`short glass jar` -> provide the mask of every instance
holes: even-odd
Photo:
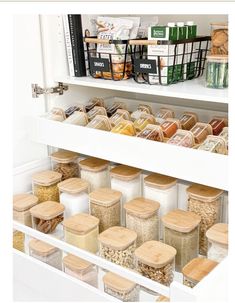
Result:
[[[111,131],[111,124],[108,117],[103,115],[96,115],[86,126],[86,127],[100,130],[107,131]]]
[[[136,131],[133,122],[126,120],[122,120],[116,125],[112,128],[111,132],[126,135],[130,136],[134,136],[136,135]]]
[[[94,287],[98,288],[98,276],[97,267],[91,263],[85,260],[71,254],[69,254],[63,258],[63,271],[69,275],[82,281],[89,284]]]
[[[157,112],[155,116],[156,118],[156,122],[160,124],[161,124],[168,118],[174,118],[175,116],[175,114],[173,110],[166,108],[160,108],[158,112]]]
[[[201,220],[200,216],[199,216],[192,212],[185,211],[180,209],[175,210],[171,211],[161,218],[164,226],[164,234],[163,239],[165,243],[175,248],[177,252],[175,260],[175,267],[176,271],[181,272],[182,268],[192,259],[198,256],[199,248],[199,225]]]
[[[141,197],[138,197],[124,204],[124,208],[126,212],[126,228],[133,230],[137,233],[137,238],[136,243],[137,247],[141,245],[145,242],[151,240],[159,240],[159,225],[158,212],[160,205],[158,202]]]
[[[124,120],[129,120],[127,121],[131,120],[130,113],[126,110],[122,109],[118,109],[110,118],[110,122],[112,126],[113,127],[119,123],[120,122]]]
[[[68,218],[78,213],[89,213],[89,198],[88,196],[90,184],[85,180],[78,178],[71,178],[66,180],[59,183],[58,182],[58,186],[60,193],[60,203],[65,206],[64,218]]]
[[[62,174],[54,171],[48,170],[44,171],[42,171],[37,173],[32,176],[32,186],[33,194],[38,197],[38,203],[44,202],[47,201],[54,201],[59,202],[59,191],[57,185],[61,180],[62,178]]]
[[[67,118],[67,119],[63,121],[63,123],[70,124],[72,124],[82,126],[86,126],[88,123],[88,118],[86,113],[80,111],[76,111],[71,115]]]
[[[136,246],[136,240],[137,236],[136,232],[135,232],[124,227],[118,226],[114,226],[104,231],[98,236],[99,246],[99,255],[107,260],[117,264],[121,266],[133,269],[134,267],[134,260],[133,256]]]
[[[224,138],[219,136],[212,135],[208,135],[206,139],[198,148],[200,150],[208,151],[213,153],[226,154],[227,154],[226,142]]]
[[[174,145],[186,147],[190,148],[194,146],[195,145],[194,138],[194,137],[191,131],[186,130],[178,129],[174,135],[167,141],[168,144],[172,144]]]
[[[167,118],[161,125],[162,130],[165,138],[169,138],[173,136],[179,128],[180,129],[181,129],[181,125],[179,120],[174,118]]]
[[[73,216],[64,220],[63,223],[65,241],[70,244],[93,253],[96,253],[98,249],[98,244],[97,239],[99,232],[98,226],[99,224],[99,219],[95,217],[88,214],[82,213]]]
[[[196,113],[190,112],[184,112],[181,116],[179,120],[180,120],[181,126],[182,129],[185,130],[190,130],[198,121],[198,117]]]
[[[132,121],[134,121],[140,118],[141,114],[143,113],[152,114],[152,108],[148,105],[144,104],[140,104],[137,109],[136,111],[132,112],[131,117]]]
[[[213,133],[213,135],[217,136],[218,135],[221,133],[224,127],[228,126],[228,118],[226,117],[216,116],[212,118],[209,123],[211,125]]]
[[[148,124],[137,136],[137,137],[142,138],[149,140],[161,142],[165,141],[164,140],[164,138],[161,126],[152,124]]]
[[[208,135],[212,135],[212,128],[210,124],[206,123],[197,122],[190,131],[191,131],[192,135],[193,133],[194,139],[196,144],[201,144],[206,139]]]
[[[154,116],[149,114],[143,113],[142,113],[139,118],[134,121],[134,126],[136,130],[137,133],[141,132],[148,124],[156,124],[156,120]]]

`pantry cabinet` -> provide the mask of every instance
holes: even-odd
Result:
[[[52,168],[48,154],[59,148],[142,169],[145,176],[150,172],[163,174],[179,179],[178,188],[182,189],[182,200],[178,207],[185,210],[185,185],[194,182],[224,190],[221,221],[227,224],[228,156],[148,140],[111,133],[81,126],[61,123],[43,118],[52,107],[67,107],[77,102],[85,105],[91,97],[103,97],[108,106],[116,100],[125,102],[131,111],[135,110],[139,104],[151,105],[155,112],[161,107],[170,107],[178,116],[185,111],[196,112],[200,120],[206,121],[213,116],[228,115],[228,90],[214,90],[205,87],[204,79],[200,78],[169,86],[162,86],[139,84],[132,79],[120,81],[99,80],[88,77],[76,78],[70,77],[67,64],[62,15],[20,16],[15,17],[15,49],[16,73],[19,77],[15,85],[15,90],[23,87],[20,100],[15,97],[15,116],[14,131],[16,135],[16,149],[21,151],[14,154],[14,194],[31,190],[31,177],[35,172]],[[39,261],[14,249],[14,284],[15,300],[29,300],[42,299],[46,300],[85,301],[119,301],[103,291],[102,276],[99,276],[99,287],[95,288]],[[144,287],[170,298],[171,302],[182,301],[219,300],[226,301],[227,291],[227,259],[223,260],[210,274],[193,289],[182,285],[182,275],[176,274],[174,282],[169,286],[162,285],[136,273],[74,246],[14,221],[14,228],[42,241],[82,258],[105,269],[120,275]],[[62,94],[45,94],[33,99],[30,89],[32,83],[45,88],[56,87],[59,82],[68,87]],[[196,22],[200,24],[200,33],[208,34],[208,15],[196,15]],[[155,301],[156,297],[140,292],[140,301]],[[226,21],[227,15],[211,15],[211,21]],[[167,22],[170,16],[158,16],[160,22]],[[88,24],[88,16],[83,15],[84,24]],[[21,42],[26,32],[28,37]],[[20,73],[24,73],[26,77],[20,77]],[[23,71],[23,62],[27,68]],[[187,19],[187,15],[179,17]]]

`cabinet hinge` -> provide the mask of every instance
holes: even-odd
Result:
[[[37,84],[31,84],[32,90],[32,96],[33,98],[37,98],[42,94],[51,94],[58,93],[59,95],[63,95],[64,91],[67,91],[68,89],[68,85],[64,85],[62,82],[58,82],[58,86],[49,88],[43,88],[41,87]]]

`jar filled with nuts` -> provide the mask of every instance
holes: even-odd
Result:
[[[61,180],[62,178],[62,174],[54,171],[46,170],[47,171],[42,171],[37,173],[32,176],[32,185],[33,193],[38,199],[38,203],[44,202],[47,201],[54,201],[59,202],[59,191],[57,185]]]
[[[182,270],[183,276],[183,284],[191,288],[193,288],[198,283],[206,276],[216,267],[218,263],[209,259],[200,257],[201,258],[195,258],[192,260],[186,265],[184,267]]]
[[[181,126],[183,130],[190,130],[196,123],[197,121],[198,123],[198,117],[196,113],[190,112],[184,112],[180,118],[179,121],[180,119]]]
[[[124,227],[115,226],[108,229],[103,232],[98,236],[99,246],[99,255],[104,258],[121,266],[133,269],[134,267],[134,261],[133,256],[136,246],[136,240],[137,236],[136,232],[135,232]]]
[[[193,184],[187,188],[187,192],[189,197],[188,202],[188,210],[197,214],[201,217],[201,220],[199,232],[199,253],[202,255],[206,255],[207,251],[207,244],[208,246],[206,235],[207,230],[216,223],[217,223],[220,217],[221,200],[221,196],[223,192],[222,190],[202,185],[198,184]]]
[[[126,212],[126,227],[133,230],[137,233],[137,242],[136,240],[137,247],[141,245],[145,242],[151,240],[159,240],[159,227],[158,212],[160,205],[158,202],[141,197],[132,200],[128,202],[123,206]]]
[[[62,181],[67,179],[69,178],[78,177],[79,173],[78,158],[78,154],[74,152],[64,150],[60,150],[56,152],[55,152],[50,156],[52,161],[52,170],[62,174]]]

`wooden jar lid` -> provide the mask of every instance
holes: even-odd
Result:
[[[107,207],[112,205],[119,201],[120,201],[122,195],[121,192],[114,190],[110,188],[99,188],[89,194],[90,201],[93,203],[103,206],[107,206]]]
[[[126,180],[127,181],[132,180],[139,176],[141,172],[141,170],[137,168],[132,167],[124,165],[118,165],[110,170],[110,175],[115,178],[122,180]]]
[[[82,169],[90,171],[97,172],[101,171],[107,168],[110,162],[102,159],[91,157],[88,158],[83,160],[82,159],[79,163],[79,165]]]
[[[48,186],[60,181],[61,181],[62,175],[63,174],[53,171],[49,170],[45,170],[37,173],[32,176],[32,181],[39,185]]]
[[[137,217],[144,218],[148,218],[150,217],[157,212],[160,206],[160,203],[156,202],[158,201],[155,201],[141,197],[138,197],[124,204],[124,207],[127,213],[131,214]]]
[[[87,233],[98,226],[99,222],[99,219],[91,215],[84,213],[79,213],[69,218],[64,220],[62,224],[63,224],[65,230],[75,234],[85,234]]]
[[[173,248],[173,247],[158,241],[148,241],[144,243],[138,248],[136,249],[134,254],[139,261],[145,264],[155,268],[160,268],[166,265],[172,261],[177,253],[175,248]]]
[[[172,229],[179,232],[186,233],[190,232],[198,226],[201,220],[200,216],[192,212],[186,211],[180,209],[176,209],[176,210],[171,211],[162,217],[162,221],[165,227]]]
[[[53,253],[58,250],[57,248],[47,243],[36,239],[33,239],[29,241],[29,248],[33,250],[38,255],[43,256],[47,256]]]
[[[17,194],[13,196],[13,208],[15,211],[19,211],[19,212],[28,210],[29,209],[34,206],[38,203],[38,197],[35,196],[35,195],[24,193],[26,194]]]
[[[216,267],[218,263],[214,261],[210,260],[206,258],[194,258],[187,264],[183,267],[182,272],[185,277],[196,282],[199,282],[207,275]]]
[[[117,250],[123,250],[130,246],[135,240],[136,240],[137,236],[136,232],[121,226],[113,226],[115,227],[111,227],[104,231],[98,236],[98,240],[105,246],[107,246]]]
[[[207,230],[206,235],[208,239],[209,240],[210,240],[217,243],[222,244],[227,246],[228,244],[228,224],[224,223],[218,223],[214,225],[209,229]]]
[[[60,150],[56,152],[55,152],[50,155],[51,159],[57,162],[62,163],[68,163],[72,161],[77,160],[77,159],[79,155],[77,153],[70,151],[64,150]]]
[[[63,213],[65,209],[65,207],[61,204],[57,202],[51,201],[45,201],[47,202],[43,202],[31,208],[30,211],[31,215],[34,217],[45,220],[49,220],[54,218]]]
[[[79,178],[70,178],[61,182],[57,185],[60,191],[65,192],[71,194],[75,194],[79,193],[88,189],[90,185],[89,182],[83,179]]]
[[[149,186],[154,187],[161,189],[167,189],[175,185],[177,181],[177,179],[172,177],[156,173],[153,173],[144,178],[144,180],[145,184]]]
[[[73,271],[77,271],[78,272],[86,270],[92,266],[92,263],[89,262],[79,257],[75,256],[71,254],[69,254],[63,258],[63,264],[68,268]]]
[[[103,278],[103,283],[109,288],[115,291],[126,292],[128,292],[135,288],[136,284],[133,282],[129,280],[111,272],[109,272],[105,274]]]
[[[197,199],[201,201],[208,202],[212,202],[218,199],[223,192],[223,190],[222,190],[199,184],[193,184],[187,188],[187,192],[188,192],[190,198]]]

